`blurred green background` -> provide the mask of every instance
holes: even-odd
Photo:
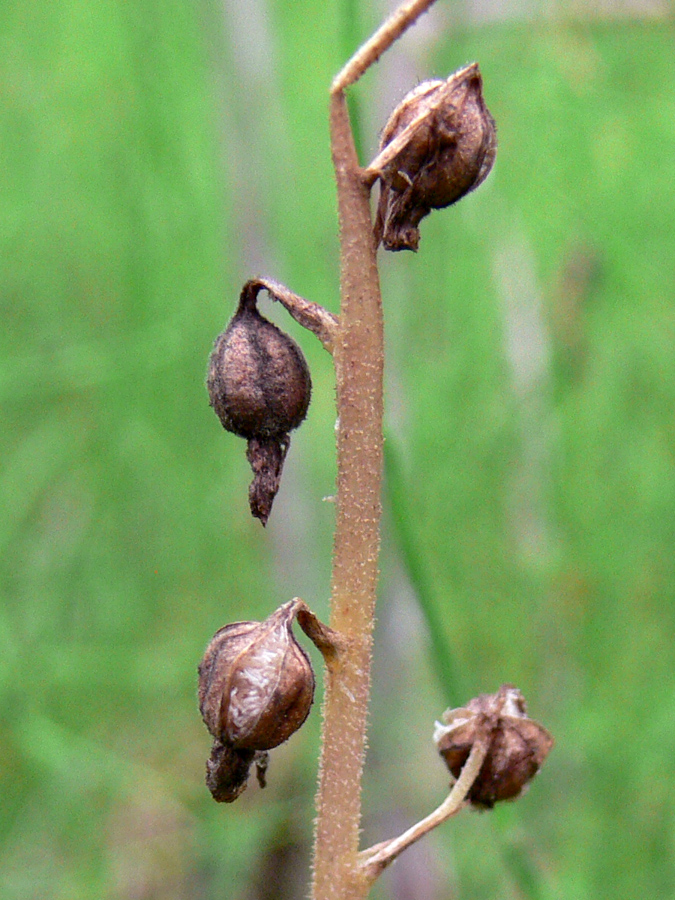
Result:
[[[313,372],[314,396],[308,419],[293,439],[282,486],[267,530],[248,516],[244,443],[224,433],[208,405],[203,381],[211,342],[230,317],[244,279],[267,274],[337,312],[337,235],[326,113],[329,80],[387,10],[373,0],[141,0],[122,2],[4,0],[0,8],[0,262],[2,427],[0,431],[0,896],[5,900],[289,900],[307,895],[320,704],[302,731],[273,753],[266,792],[253,785],[232,807],[214,804],[202,782],[210,743],[196,706],[196,665],[214,630],[231,620],[262,617],[296,594],[327,617],[333,506],[321,500],[335,489],[333,367],[317,341],[264,302],[263,308],[301,342]],[[403,856],[372,893],[376,900],[675,897],[675,27],[670,3],[534,4],[443,0],[353,90],[364,157],[372,154],[389,111],[415,83],[478,59],[501,142],[495,171],[478,193],[422,222],[420,253],[381,255],[387,333],[387,492],[369,754],[365,782],[364,844],[395,834],[440,803],[448,780],[429,737],[444,708],[514,681],[558,744],[525,798],[489,814],[464,814]]]

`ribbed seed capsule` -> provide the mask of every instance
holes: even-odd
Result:
[[[266,524],[279,486],[284,460],[290,444],[289,432],[298,427],[305,418],[311,397],[311,377],[302,351],[292,339],[259,313],[256,306],[256,298],[261,286],[259,282],[251,281],[244,286],[237,311],[225,331],[217,338],[210,358],[207,385],[210,401],[224,428],[248,440],[247,457],[255,475],[248,493],[252,514]]]
[[[465,707],[446,711],[442,723],[436,723],[434,739],[440,753],[454,777],[458,777],[478,737],[488,742],[488,751],[479,773],[468,794],[468,798],[473,805],[491,808],[496,802],[518,797],[540,768],[553,745],[553,738],[545,728],[527,716],[525,701],[519,690],[512,685],[503,685],[496,694],[484,694],[471,700]]]
[[[313,700],[315,681],[309,658],[293,636],[292,627],[297,602],[292,601],[281,607],[263,622],[241,622],[226,626],[218,631],[208,646],[199,668],[199,705],[205,724],[215,740],[211,758],[207,767],[207,783],[216,799],[235,799],[245,786],[248,770],[256,755],[274,748],[288,739],[305,721]],[[242,782],[242,768],[245,764],[247,773]]]
[[[477,63],[473,63],[450,76],[446,81],[424,81],[408,94],[394,111],[383,131],[380,146],[381,151],[416,120],[419,124],[402,148],[385,167],[381,175],[381,190],[375,226],[375,238],[388,250],[418,249],[419,223],[432,209],[443,208],[456,202],[479,185],[490,173],[496,154],[496,134],[495,123],[485,104],[482,93],[482,80]]]
[[[311,379],[302,351],[292,339],[258,312],[255,301],[259,286],[252,290],[246,285],[242,293],[238,310],[226,329],[216,340],[210,360],[207,384],[211,403],[225,429],[246,439],[282,438],[301,424],[307,412],[311,391]]]

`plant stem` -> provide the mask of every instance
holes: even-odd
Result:
[[[355,82],[416,20],[423,13],[433,4],[436,0],[408,0],[398,7],[394,12],[380,27],[359,49],[344,67],[333,82],[332,93],[342,91]]]
[[[331,135],[338,190],[341,254],[341,303],[340,322],[334,346],[339,423],[337,433],[338,476],[330,625],[346,639],[347,647],[327,669],[319,791],[318,795],[313,896],[315,900],[355,900],[366,895],[367,887],[354,882],[360,823],[360,799],[370,681],[372,633],[378,572],[379,530],[381,515],[383,332],[380,291],[369,201],[369,189],[363,184],[349,124],[345,96],[341,91],[331,97]]]
[[[475,742],[458,778],[444,802],[437,809],[396,838],[381,843],[360,854],[361,866],[371,882],[375,880],[388,865],[392,862],[407,848],[454,815],[464,807],[466,797],[479,773],[487,754],[488,744],[484,738]]]
[[[357,863],[361,810],[361,782],[365,750],[380,535],[383,452],[383,324],[376,248],[370,210],[370,185],[364,181],[356,150],[344,92],[434,0],[407,0],[347,64],[332,84],[330,104],[331,147],[337,185],[341,268],[341,310],[333,344],[336,378],[338,419],[337,436],[337,513],[334,543],[330,625],[346,643],[327,663],[315,841],[313,900],[362,900],[368,895],[369,881]]]
[[[293,318],[301,325],[315,334],[328,352],[332,353],[334,337],[338,323],[337,317],[318,304],[307,300],[296,294],[283,285],[271,279],[258,278],[251,280],[244,286],[252,292],[254,299],[260,289],[265,288],[272,299],[282,304]]]

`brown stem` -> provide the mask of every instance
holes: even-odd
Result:
[[[381,301],[369,201],[369,190],[362,182],[343,93],[331,96],[331,139],[338,190],[341,254],[341,313],[334,351],[337,384],[338,434],[337,522],[335,532],[330,625],[347,639],[347,647],[327,673],[316,834],[313,900],[353,900],[365,896],[362,884],[354,882],[360,823],[360,798],[370,680],[371,643],[378,570],[381,477],[382,469],[382,393],[383,347]]]
[[[400,853],[461,810],[464,806],[466,797],[479,773],[487,754],[488,744],[485,739],[477,739],[474,744],[458,778],[446,799],[436,810],[396,838],[380,843],[359,854],[360,864],[364,875],[371,884],[390,863],[394,861]]]
[[[343,637],[320,621],[302,600],[295,598],[293,602],[294,613],[300,626],[304,632],[321,652],[329,669],[335,666],[339,654],[344,652],[346,648],[346,642]]]
[[[368,894],[369,880],[358,865],[358,846],[361,815],[361,782],[365,748],[375,603],[377,586],[381,512],[383,380],[383,327],[379,279],[369,200],[370,186],[363,181],[350,124],[344,89],[356,80],[434,0],[407,0],[354,56],[334,81],[331,91],[330,110],[331,147],[337,185],[340,237],[341,279],[341,310],[334,345],[338,418],[337,441],[337,516],[334,544],[330,626],[345,639],[345,646],[327,668],[315,838],[313,900],[363,900]]]
[[[265,289],[273,300],[280,302],[297,322],[305,328],[311,331],[319,338],[325,349],[332,353],[334,340],[338,325],[338,318],[319,304],[307,300],[291,291],[282,284],[271,279],[257,278],[247,282],[242,293],[247,302],[254,302],[256,297],[260,290]]]
[[[333,81],[331,93],[335,94],[342,91],[359,79],[369,67],[375,63],[379,58],[416,20],[423,13],[433,4],[436,0],[408,0],[399,6],[371,37],[357,51],[347,63]]]

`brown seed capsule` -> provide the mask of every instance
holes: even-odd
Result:
[[[252,514],[266,524],[279,484],[284,461],[290,442],[289,432],[299,426],[307,414],[311,393],[311,378],[302,351],[292,339],[259,313],[256,306],[256,297],[262,286],[254,280],[244,286],[237,311],[225,331],[217,338],[210,358],[207,385],[211,404],[225,429],[248,440],[247,456],[254,472],[254,480],[248,492]]]
[[[247,439],[283,438],[304,420],[310,400],[311,382],[309,371],[301,350],[293,340],[259,313],[256,306],[256,297],[261,285],[249,282],[243,289],[238,310],[226,329],[216,340],[210,360],[207,385],[211,402],[225,429]]]
[[[496,802],[517,797],[540,768],[553,745],[553,738],[542,726],[527,716],[524,698],[518,689],[511,685],[503,685],[496,694],[484,694],[470,701],[465,708],[449,710],[443,715],[443,723],[436,723],[434,739],[440,753],[454,777],[458,777],[478,736],[488,742],[488,751],[478,775],[468,794],[469,801],[476,806],[491,808]]]
[[[432,209],[443,208],[456,202],[479,185],[490,173],[496,154],[496,134],[495,123],[485,104],[482,93],[482,80],[477,63],[473,63],[450,76],[446,81],[425,81],[411,91],[394,111],[382,133],[380,150],[384,149],[413,122],[418,123],[401,149],[381,172],[381,190],[375,226],[376,242],[382,241],[387,250],[417,249],[419,241],[419,223]]]
[[[211,758],[207,767],[207,783],[214,794],[214,785],[219,793],[236,798],[245,786],[249,768],[256,754],[274,748],[288,739],[305,722],[313,700],[314,676],[309,658],[294,637],[291,626],[296,610],[295,600],[281,607],[263,622],[239,622],[221,628],[209,644],[199,667],[199,705],[205,724],[215,740]],[[263,760],[258,758],[258,776],[264,782]]]

